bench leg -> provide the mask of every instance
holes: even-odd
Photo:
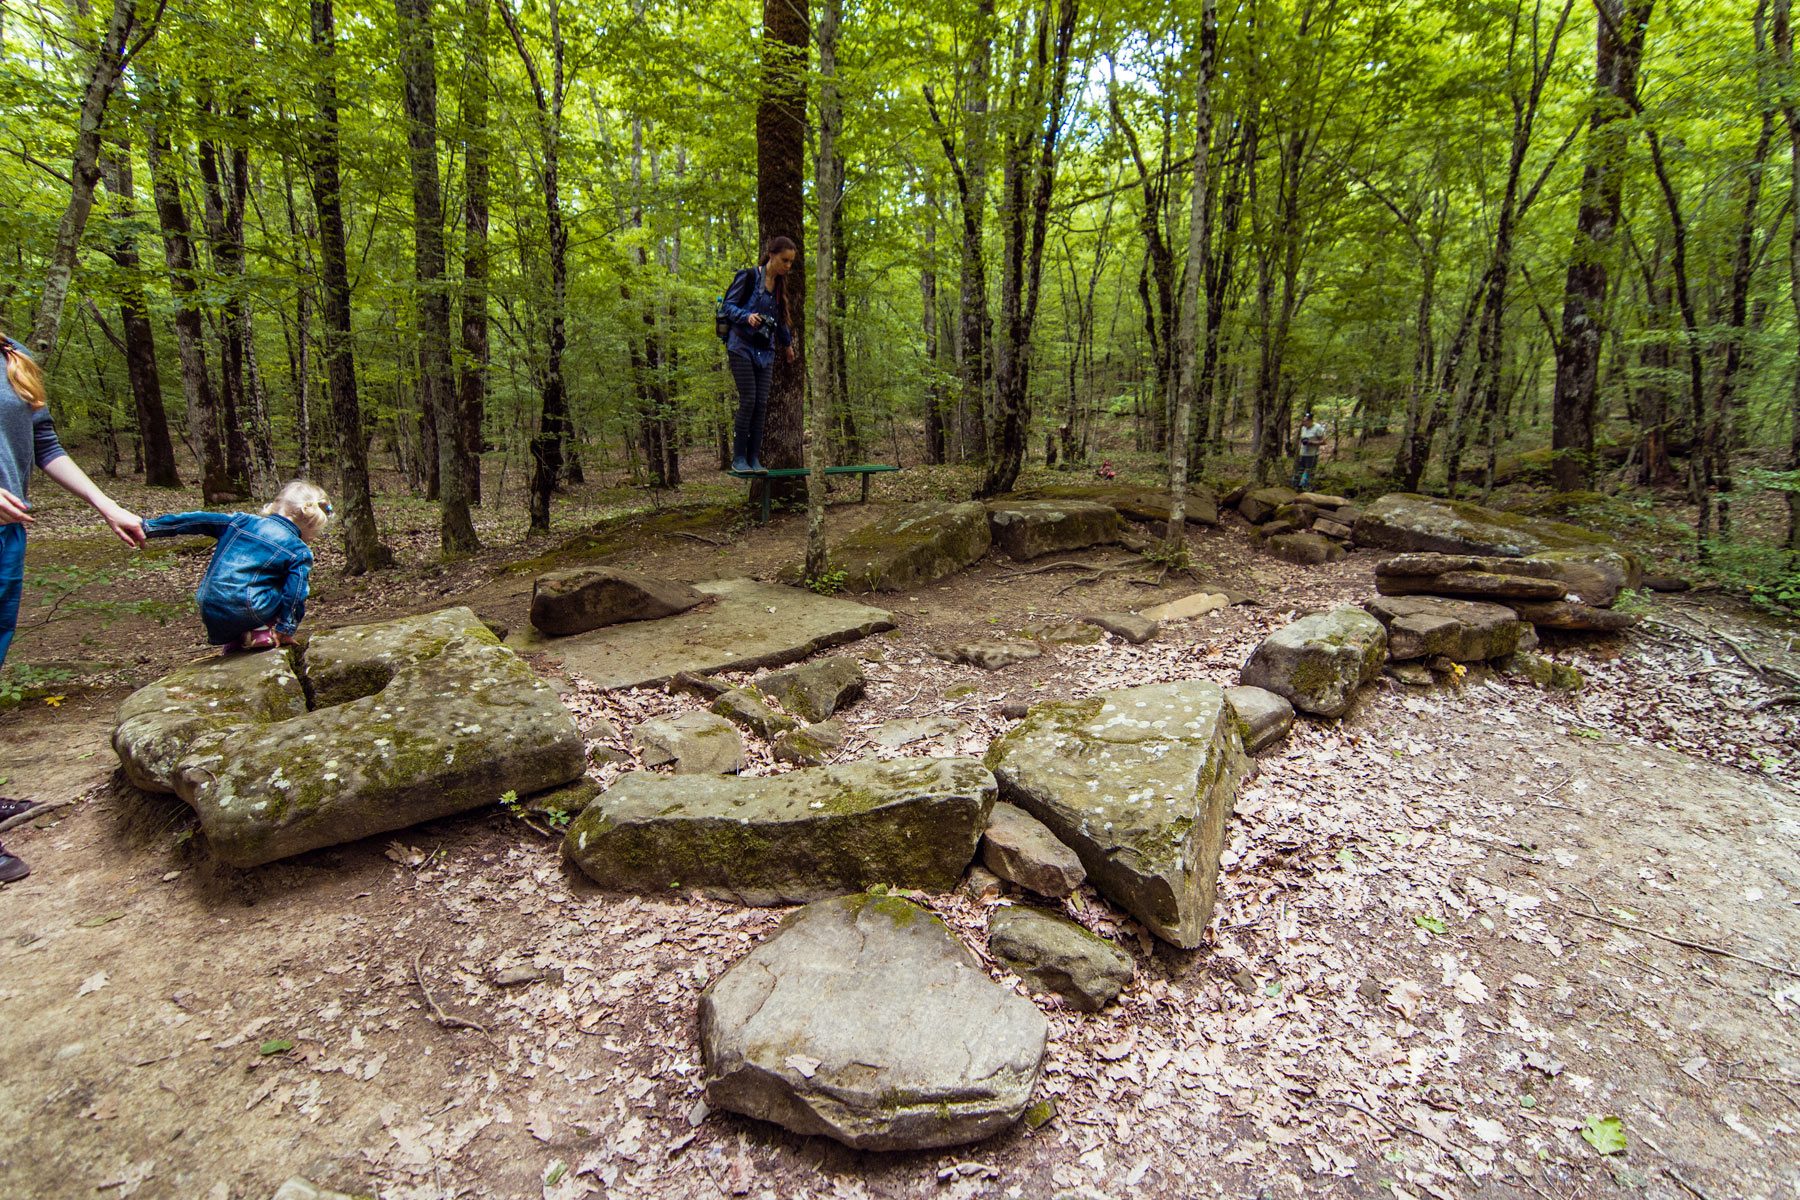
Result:
[[[760,482],[761,493],[760,500],[760,524],[765,525],[769,524],[771,513],[771,485],[769,479],[765,477]]]
[[[870,473],[863,473],[862,478],[861,503],[867,504],[869,497]]]

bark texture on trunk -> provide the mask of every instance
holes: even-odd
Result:
[[[107,155],[103,162],[105,184],[114,197],[114,215],[122,230],[106,251],[124,276],[119,287],[122,334],[140,444],[145,483],[151,487],[174,488],[182,487],[161,392],[161,379],[155,351],[153,327],[141,278],[142,266],[135,234],[129,231],[136,218],[135,199],[129,142],[119,141],[116,152]]]
[[[1800,97],[1795,94],[1796,70],[1791,0],[1773,0],[1771,37],[1779,71],[1786,85],[1782,110],[1790,144],[1790,196],[1800,197]],[[1790,297],[1796,320],[1800,324],[1800,202],[1791,206],[1788,254]],[[1791,383],[1790,406],[1790,443],[1786,467],[1800,479],[1800,364],[1796,364]],[[1800,487],[1787,491],[1789,518],[1787,541],[1788,549],[1800,557]]]
[[[1209,234],[1209,166],[1212,131],[1212,78],[1217,39],[1216,0],[1202,0],[1198,59],[1195,84],[1195,148],[1190,200],[1190,222],[1185,276],[1183,284],[1179,354],[1179,375],[1172,435],[1168,440],[1171,504],[1164,541],[1172,548],[1185,549],[1188,454],[1188,432],[1195,406],[1200,327],[1205,321],[1201,284],[1208,282]],[[1210,286],[1204,299],[1210,305]]]
[[[354,576],[393,565],[394,555],[380,540],[370,496],[367,441],[360,408],[352,338],[351,301],[341,189],[339,110],[336,83],[335,21],[332,0],[310,0],[311,39],[320,67],[315,91],[318,123],[314,138],[310,181],[319,221],[322,286],[323,337],[341,479],[346,574]]]
[[[763,0],[762,89],[756,112],[758,213],[759,239],[764,246],[775,236],[789,237],[799,249],[783,286],[796,356],[792,363],[778,353],[773,371],[760,461],[773,469],[804,466],[806,363],[806,296],[807,262],[805,230],[804,163],[807,134],[807,86],[805,77],[811,32],[808,0]],[[792,480],[782,483],[765,482],[777,499],[797,500],[801,485]]]
[[[840,163],[836,151],[840,109],[836,76],[836,52],[842,0],[821,0],[822,8],[816,28],[821,77],[814,193],[817,200],[816,232],[818,252],[815,270],[811,357],[811,412],[807,482],[808,526],[803,578],[809,582],[822,580],[828,568],[824,523],[826,500],[825,468],[828,464],[835,384],[832,344],[836,313],[833,298],[835,280],[836,222],[841,182],[837,174]]]
[[[1597,17],[1595,99],[1590,119],[1575,237],[1567,271],[1552,414],[1553,479],[1559,491],[1581,490],[1591,483],[1595,410],[1604,337],[1604,310],[1608,284],[1608,249],[1620,217],[1630,128],[1628,120],[1636,106],[1637,73],[1653,3],[1649,0],[1594,0]]]
[[[469,504],[480,504],[482,497],[482,454],[485,447],[484,418],[489,359],[488,315],[490,164],[488,35],[490,22],[488,0],[466,0],[462,92],[464,138],[463,271],[460,317],[462,353],[458,383],[458,445],[464,456],[463,473]]]

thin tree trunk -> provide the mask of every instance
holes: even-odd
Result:
[[[119,141],[116,152],[103,159],[105,183],[115,200],[114,217],[122,230],[107,250],[123,277],[119,287],[122,334],[142,456],[146,486],[178,489],[181,485],[162,397],[160,374],[155,351],[154,334],[142,280],[142,268],[135,234],[130,231],[136,215],[129,142]]]
[[[1800,197],[1800,98],[1794,91],[1796,70],[1791,0],[1773,0],[1772,41],[1781,78],[1787,86],[1783,93],[1782,110],[1790,143],[1790,196]],[[1786,466],[1796,485],[1800,485],[1800,362],[1796,362],[1790,382],[1790,442]],[[1797,326],[1800,326],[1800,201],[1789,208],[1790,227],[1788,259],[1790,294]],[[1800,486],[1791,486],[1786,494],[1789,512],[1787,548],[1800,557]]]
[[[178,305],[174,319],[189,427],[198,430],[204,503],[221,503],[240,498],[229,481],[217,410],[205,350],[203,320],[198,301],[199,284],[191,229],[182,200],[166,124],[168,115],[165,107],[153,118],[146,151],[173,295]],[[165,90],[158,99],[163,106],[175,103],[175,92]]]
[[[340,170],[340,127],[336,80],[335,24],[332,0],[311,0],[311,39],[320,67],[315,90],[319,121],[313,139],[311,185],[319,219],[323,283],[323,332],[342,487],[346,574],[354,576],[393,565],[393,552],[380,541],[372,507],[365,431],[359,402],[352,337],[351,304]]]
[[[461,300],[461,331],[462,353],[458,386],[458,445],[464,454],[463,479],[470,504],[482,502],[481,470],[484,445],[484,415],[489,364],[488,293],[489,253],[489,99],[488,56],[489,0],[465,0],[464,57],[462,88],[464,138],[463,285]]]
[[[835,221],[840,198],[836,144],[840,112],[836,72],[837,39],[842,0],[824,0],[816,29],[821,76],[814,192],[817,202],[817,260],[815,264],[811,359],[812,414],[807,483],[808,525],[804,577],[808,582],[822,580],[827,572],[827,551],[825,538],[826,478],[835,386],[831,349],[834,281],[833,258],[836,247]]]
[[[1625,122],[1636,106],[1636,81],[1653,0],[1594,0],[1597,15],[1595,101],[1590,121],[1575,239],[1568,266],[1552,415],[1553,478],[1558,491],[1580,490],[1592,482],[1594,426],[1608,279],[1607,246],[1619,221],[1630,129]]]
[[[508,5],[501,0],[500,12],[530,79],[542,145],[541,182],[544,198],[551,290],[547,343],[540,381],[541,411],[539,426],[531,441],[533,468],[530,489],[530,532],[545,533],[549,531],[551,498],[561,473],[568,418],[563,363],[566,346],[567,239],[560,194],[561,125],[566,84],[565,69],[566,48],[561,29],[559,0],[550,0],[551,76],[548,92],[536,62],[526,46],[521,25]]]
[[[938,223],[937,196],[928,188],[925,197],[922,235],[923,249],[921,272],[922,317],[926,369],[925,412],[925,447],[927,464],[938,465],[947,462],[940,355],[940,337],[938,323],[937,227]]]
[[[396,0],[404,100],[408,121],[408,152],[413,194],[415,272],[419,286],[418,298],[421,405],[430,418],[426,427],[437,435],[425,442],[428,499],[435,490],[440,503],[440,548],[444,555],[471,554],[481,546],[472,523],[466,475],[467,462],[451,359],[442,188],[438,165],[438,112],[435,45],[430,0]]]
[[[226,296],[217,325],[221,367],[220,416],[225,442],[227,470],[231,485],[242,495],[257,494],[252,481],[251,452],[244,417],[249,407],[244,394],[242,277],[244,260],[242,206],[227,199],[220,171],[220,150],[211,140],[201,139],[198,146],[202,184],[202,209],[215,272],[224,282]],[[202,109],[217,118],[213,106],[209,102]]]
[[[1195,80],[1195,149],[1190,204],[1190,225],[1182,300],[1179,357],[1179,375],[1173,432],[1168,442],[1171,503],[1165,539],[1171,551],[1185,551],[1188,453],[1188,431],[1195,405],[1199,328],[1205,319],[1202,307],[1202,284],[1207,282],[1207,267],[1210,251],[1208,222],[1209,168],[1212,122],[1212,77],[1217,38],[1216,0],[1202,0],[1199,54]],[[1204,299],[1210,307],[1209,294]]]

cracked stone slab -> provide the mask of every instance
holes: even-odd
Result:
[[[917,1150],[976,1142],[1006,1129],[1027,1109],[1047,1046],[1048,1023],[1036,1006],[995,982],[938,917],[896,896],[855,895],[808,905],[786,918],[775,933],[730,967],[703,993],[698,1007],[707,1104],[778,1124],[801,1135],[824,1135],[861,1150]]]
[[[175,793],[177,766],[187,755],[242,727],[283,721],[307,712],[306,697],[289,651],[216,656],[185,666],[129,695],[119,709],[112,743],[130,783],[144,791]]]
[[[1034,706],[1024,722],[993,743],[985,760],[1000,782],[1002,796],[1043,823],[1057,839],[1075,851],[1096,889],[1141,920],[1156,936],[1185,949],[1200,944],[1213,907],[1225,824],[1248,766],[1235,715],[1220,685],[1190,680],[1103,692],[1087,699]]]
[[[683,671],[703,675],[725,670],[744,670],[787,665],[823,649],[896,628],[890,612],[835,597],[820,596],[807,590],[745,579],[696,583],[696,590],[716,598],[716,603],[671,617],[616,626],[551,640],[530,629],[515,631],[506,644],[522,653],[542,653],[607,690],[660,685]]]

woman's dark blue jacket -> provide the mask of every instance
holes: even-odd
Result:
[[[771,366],[776,348],[785,348],[792,343],[791,331],[780,316],[774,294],[764,286],[764,270],[761,266],[751,269],[749,297],[742,296],[743,286],[738,286],[724,296],[722,306],[730,325],[727,346],[728,353],[743,355],[763,367]],[[752,328],[747,322],[752,313],[760,316],[765,323],[759,328]]]

